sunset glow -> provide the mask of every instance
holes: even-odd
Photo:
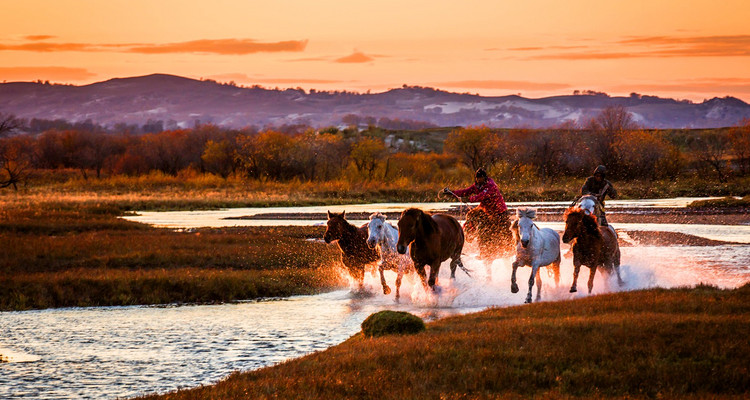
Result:
[[[594,90],[625,96],[632,92],[699,101],[716,96],[734,96],[750,102],[750,1],[564,1],[543,0],[522,2],[496,1],[449,2],[388,0],[379,2],[303,1],[257,2],[221,0],[211,1],[115,1],[83,0],[66,2],[31,0],[3,3],[4,24],[0,25],[0,81],[48,81],[60,83],[85,84],[120,77],[163,73],[249,85],[313,88],[323,90],[380,91],[408,84],[489,95],[521,94],[529,98],[569,94],[576,90]]]

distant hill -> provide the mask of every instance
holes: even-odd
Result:
[[[249,88],[162,74],[115,79],[83,86],[17,82],[0,84],[0,112],[13,114],[22,118],[61,119],[72,121],[91,120],[96,123],[112,126],[116,123],[141,124],[162,119],[167,127],[192,127],[197,121],[232,127],[302,124],[317,126],[341,125],[344,117],[350,114],[380,118],[420,121],[440,126],[460,126],[485,124],[494,127],[545,127],[557,125],[569,120],[584,124],[606,107],[620,104],[632,113],[636,121],[645,128],[710,128],[736,125],[742,118],[750,118],[750,105],[733,97],[715,98],[698,103],[648,96],[613,97],[600,93],[529,99],[514,95],[494,97],[454,93],[430,88],[406,86],[381,93],[365,94],[346,92],[305,91],[292,89],[277,90],[254,87]]]

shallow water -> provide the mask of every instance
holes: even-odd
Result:
[[[450,280],[447,264],[442,267],[440,277],[442,292],[439,296],[425,293],[415,276],[407,276],[402,287],[402,301],[397,305],[391,296],[382,295],[379,278],[368,273],[365,284],[372,296],[354,296],[347,290],[313,296],[219,305],[168,307],[118,307],[61,309],[21,312],[0,312],[0,354],[12,362],[0,363],[0,398],[57,399],[82,398],[111,399],[172,390],[216,382],[234,371],[255,369],[323,349],[339,343],[359,331],[361,322],[371,313],[384,309],[410,311],[428,320],[500,306],[521,305],[526,297],[530,268],[520,268],[518,275],[519,293],[510,293],[511,258],[495,260],[489,272],[468,245],[463,263],[473,272],[471,277],[459,270],[455,281]],[[626,285],[620,287],[613,278],[597,273],[593,294],[653,287],[674,287],[707,283],[726,288],[738,287],[750,281],[750,245],[692,246],[637,246],[623,247],[621,272]],[[578,283],[579,293],[571,294],[568,290],[572,281],[572,260],[563,258],[560,285],[556,287],[546,271],[542,271],[542,301],[566,300],[586,296],[587,268],[583,268]],[[750,231],[733,227],[690,225],[675,225],[668,229],[664,224],[617,224],[626,237],[628,230],[646,230],[651,225],[659,225],[657,230],[671,230],[706,237],[718,235],[722,241],[731,230],[737,242],[750,243]],[[245,209],[213,212],[206,220],[220,221],[228,212],[249,215]],[[151,220],[189,221],[199,213],[190,213],[175,218],[154,216]],[[344,207],[353,211],[368,211],[371,205]],[[395,274],[386,272],[386,279],[393,288]],[[540,223],[560,230],[562,224]],[[392,206],[394,210],[405,208],[400,204]],[[281,210],[264,208],[262,213]],[[378,204],[378,211],[390,210]]]

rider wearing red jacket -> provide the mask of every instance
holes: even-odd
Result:
[[[464,189],[454,190],[452,193],[459,197],[461,202],[479,202],[479,207],[489,214],[495,216],[505,216],[507,209],[503,196],[494,180],[488,177],[486,172],[483,168],[479,168],[476,172],[475,177],[475,183],[471,186]],[[447,188],[443,191],[446,193],[451,193]]]

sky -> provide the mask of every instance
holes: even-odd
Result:
[[[633,0],[587,1],[536,0],[390,1],[278,0],[274,1],[114,0],[0,0],[3,22],[0,26],[0,82],[48,80],[55,83],[86,84],[117,78],[158,73],[268,87],[381,92],[404,85],[430,86],[450,91],[476,93],[489,96],[516,94],[534,98],[571,94],[576,90],[603,91],[615,96],[635,93],[700,101],[714,97],[734,96],[750,103],[750,1]]]

